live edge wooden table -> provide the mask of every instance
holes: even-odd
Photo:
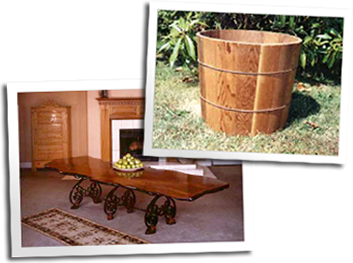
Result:
[[[145,193],[154,197],[145,210],[145,223],[147,227],[146,234],[154,234],[156,231],[156,226],[158,222],[158,216],[164,216],[167,224],[175,224],[176,204],[174,200],[193,201],[207,194],[218,192],[229,187],[229,184],[218,180],[201,176],[190,175],[176,171],[164,170],[159,170],[148,167],[141,171],[130,173],[119,172],[113,169],[111,163],[87,156],[78,157],[53,160],[45,165],[45,168],[54,169],[65,175],[72,175],[80,179],[74,186],[71,191],[69,197],[73,209],[77,209],[85,196],[91,197],[94,203],[98,203],[104,200],[104,211],[107,215],[108,220],[112,220],[119,205],[126,207],[128,214],[134,211],[136,199],[134,192],[135,190]],[[113,186],[113,188],[107,195],[105,199],[101,197],[102,191],[101,184]],[[81,186],[81,182],[88,180],[92,183],[86,189]],[[115,192],[119,187],[125,190],[124,194],[118,197]],[[161,198],[166,199],[162,206],[158,206],[157,201]]]

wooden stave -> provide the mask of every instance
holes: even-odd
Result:
[[[199,60],[208,65],[215,67],[222,66],[225,70],[242,71],[245,73],[270,73],[269,75],[252,75],[234,74],[220,71],[211,73],[211,71],[218,71],[199,65],[199,72],[201,91],[201,95],[207,99],[219,105],[234,108],[252,110],[271,109],[286,105],[284,109],[266,113],[243,113],[228,111],[223,111],[201,100],[202,117],[211,128],[217,131],[223,131],[228,134],[253,135],[260,133],[271,133],[284,127],[288,116],[289,108],[294,80],[301,44],[300,38],[297,42],[280,45],[257,45],[253,43],[247,44],[230,41],[223,42],[219,40],[204,37],[199,32],[197,35]],[[247,93],[248,99],[244,98],[239,101],[237,98],[230,100],[224,99],[228,96],[218,94],[225,89],[223,89],[213,82],[222,77],[222,82],[221,86],[224,85],[224,79],[231,79],[230,83],[239,82],[246,83]],[[244,62],[249,62],[242,68],[239,67],[240,63],[228,63],[232,60],[239,61],[239,57]],[[272,92],[264,92],[264,86],[270,86]],[[213,50],[213,52],[203,52],[204,48]],[[284,73],[270,74],[279,71],[288,71]],[[248,58],[244,59],[244,52],[247,52]],[[224,56],[220,56],[221,53],[229,55],[224,58]],[[238,126],[240,121],[246,121]],[[231,97],[236,97],[230,92]],[[226,88],[230,90],[228,83]],[[242,89],[236,86],[235,89]],[[277,97],[272,95],[277,93]]]

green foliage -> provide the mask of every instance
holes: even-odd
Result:
[[[307,81],[326,82],[340,82],[341,74],[343,43],[343,18],[316,17],[302,16],[264,15],[225,13],[195,12],[167,11],[159,11],[158,20],[158,34],[157,57],[163,60],[168,60],[172,68],[175,63],[190,67],[196,67],[196,41],[195,36],[197,32],[206,29],[240,29],[268,31],[285,33],[297,36],[303,40],[297,76]]]
[[[282,16],[279,19],[276,15],[275,22],[271,28],[273,31],[287,33],[298,36],[303,40],[300,58],[300,67],[297,73],[304,78],[320,82],[324,82],[331,79],[339,82],[341,77],[342,54],[343,48],[343,19],[335,18],[325,18],[301,16],[288,16],[290,17]]]
[[[190,12],[185,15],[185,18],[181,16],[176,20],[172,22],[169,26],[170,29],[168,34],[164,36],[161,36],[160,41],[159,40],[160,45],[157,52],[157,55],[163,53],[168,54],[170,67],[173,67],[177,60],[183,65],[188,66],[196,61],[196,44],[195,27],[203,24],[197,17],[193,17],[193,12]]]

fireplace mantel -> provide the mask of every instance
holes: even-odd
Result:
[[[115,98],[97,98],[100,106],[101,137],[101,160],[112,162],[112,146],[111,121],[114,120],[137,119],[144,119],[145,98],[118,97],[120,98]]]

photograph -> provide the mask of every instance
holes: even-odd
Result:
[[[158,253],[167,253],[169,249],[160,249],[154,245],[171,243],[194,244],[203,243],[216,244],[209,251],[218,251],[217,242],[222,252],[224,242],[229,243],[228,249],[246,251],[245,247],[244,198],[244,177],[245,171],[241,161],[225,162],[221,160],[153,157],[143,155],[144,132],[143,128],[145,95],[141,80],[130,81],[130,85],[137,89],[124,89],[124,82],[115,81],[121,89],[54,91],[57,84],[50,82],[35,83],[7,84],[10,91],[16,100],[14,104],[19,108],[13,120],[17,125],[18,131],[11,129],[11,134],[18,134],[19,158],[17,165],[13,169],[12,192],[19,187],[19,204],[11,203],[15,208],[18,204],[19,216],[12,224],[20,226],[20,241],[19,248],[47,248],[71,246],[101,246],[136,245],[132,254],[147,251]],[[130,254],[124,246],[116,252]],[[30,87],[36,87],[46,91],[33,91]],[[87,86],[78,82],[74,87]],[[15,92],[16,88],[29,91]],[[58,83],[65,88],[66,84]],[[237,248],[237,242],[241,248]]]
[[[212,12],[185,5],[155,3],[150,20],[158,24],[150,23],[150,27],[155,27],[156,33],[151,40],[149,63],[156,69],[147,77],[154,78],[146,86],[147,92],[152,93],[153,99],[147,101],[147,108],[150,107],[153,118],[151,125],[145,129],[152,138],[152,144],[146,148],[146,153],[162,153],[169,149],[169,154],[183,154],[189,151],[208,152],[213,155],[218,153],[230,153],[227,156],[252,158],[247,153],[260,154],[265,159],[267,155],[276,155],[275,160],[295,160],[298,155],[303,160],[321,160],[317,157],[331,157],[332,162],[339,162],[340,148],[340,131],[342,103],[342,65],[344,45],[344,18],[342,14],[326,16],[280,13],[219,12]],[[231,155],[234,153],[245,153],[242,155]],[[225,10],[232,10],[224,7],[219,7]]]
[[[352,123],[353,1],[308,1],[254,0],[194,1],[164,0],[100,1],[92,0],[16,1],[0,0],[0,31],[5,41],[0,41],[0,65],[2,120],[1,175],[2,197],[1,222],[3,226],[1,247],[2,263],[16,260],[100,263],[197,263],[327,263],[352,263],[353,211],[353,154]]]

